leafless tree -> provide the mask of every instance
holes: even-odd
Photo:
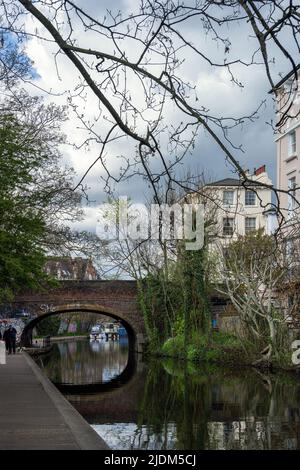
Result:
[[[240,318],[244,337],[262,349],[262,357],[259,361],[273,359],[280,351],[282,346],[289,347],[286,343],[288,339],[287,328],[296,325],[299,306],[299,302],[291,302],[291,274],[294,281],[299,277],[299,260],[294,257],[283,242],[278,246],[273,238],[259,231],[238,239],[227,246],[219,247],[223,254],[218,287],[219,292],[228,296]]]
[[[192,64],[199,73],[206,68],[223,70],[235,86],[244,87],[237,75],[240,69],[246,68],[249,74],[254,73],[257,67],[263,65],[271,91],[277,94],[276,84],[281,66],[274,63],[274,58],[287,69],[291,70],[294,78],[293,97],[297,91],[297,64],[294,59],[299,53],[299,5],[293,0],[265,0],[259,1],[247,0],[142,0],[133,11],[106,11],[105,15],[99,14],[78,0],[40,0],[33,2],[29,0],[1,0],[0,5],[2,20],[0,28],[20,39],[34,36],[54,47],[54,68],[59,73],[59,61],[63,55],[74,65],[74,90],[68,94],[70,103],[88,134],[86,144],[92,140],[99,143],[99,152],[94,164],[101,162],[106,172],[105,183],[109,189],[111,184],[129,177],[132,173],[142,175],[151,186],[154,194],[158,200],[157,188],[163,178],[187,189],[192,189],[177,177],[175,170],[187,155],[193,151],[199,133],[202,129],[214,142],[247,186],[248,176],[239,162],[240,143],[235,144],[231,134],[234,129],[258,118],[262,103],[256,103],[247,116],[214,115],[198,98],[201,81],[187,82],[185,64]],[[116,141],[124,142],[135,156],[120,155],[120,173],[115,175],[110,165],[112,146]],[[80,112],[77,103],[80,98],[85,100],[93,94],[98,104],[98,115],[92,123]],[[240,35],[255,38],[254,47],[242,57],[235,56],[234,46]],[[191,35],[190,30],[196,27],[205,34],[211,43],[208,51],[196,34]],[[291,106],[285,104],[277,124],[279,128],[291,111]],[[29,17],[35,19],[34,27],[30,27]],[[275,193],[278,201],[279,188]]]

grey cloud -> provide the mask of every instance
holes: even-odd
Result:
[[[262,100],[267,99],[266,108],[261,110],[260,119],[250,123],[245,123],[242,128],[236,129],[230,133],[230,137],[236,145],[243,145],[245,153],[233,149],[232,152],[243,167],[252,169],[261,164],[266,164],[271,177],[276,183],[276,155],[273,130],[265,123],[275,117],[272,99],[267,93],[269,86],[262,66],[256,66],[248,68],[238,64],[231,69],[245,85],[245,89],[241,92],[237,86],[230,86],[224,95],[218,85],[219,68],[210,66],[204,60],[191,59],[187,53],[184,68],[185,75],[192,80],[196,80],[199,91],[200,103],[204,102],[212,113],[222,112],[229,116],[248,115],[259,105]],[[228,175],[232,172],[232,167],[225,161],[224,156],[215,143],[200,131],[193,154],[184,160],[184,167],[196,172],[199,170],[218,178]],[[249,58],[257,45],[255,41],[247,37],[249,30],[242,29],[240,24],[233,25],[229,29],[224,29],[224,35],[231,38],[232,46],[227,56],[228,60],[240,57]],[[224,50],[222,46],[218,48],[216,43],[201,30],[198,22],[194,21],[189,24],[189,32],[195,43],[201,47],[204,52],[213,51],[216,60],[224,60]],[[99,175],[104,173],[100,165],[96,165],[84,182],[89,188],[89,198],[99,203],[105,199],[104,185]],[[135,200],[141,200],[149,193],[149,189],[145,181],[140,178],[133,178],[128,181],[124,181],[116,188],[118,193],[129,195]],[[101,1],[91,0],[85,1],[81,0],[77,3],[92,13],[96,11],[103,16],[106,8],[115,10],[127,8],[130,2],[123,1],[111,2],[107,0]],[[66,159],[72,160],[79,177],[83,174],[82,167],[82,157],[79,152],[70,157],[66,152]],[[273,67],[277,74],[281,71],[285,71],[286,63],[282,59],[277,57],[277,64]],[[206,89],[202,96],[203,89],[208,77],[213,77],[211,89]],[[110,166],[117,176],[118,164],[114,159]],[[152,165],[153,169],[159,169],[159,161]],[[119,144],[120,154],[123,149],[124,144]],[[92,151],[97,157],[97,149],[93,147]],[[277,52],[273,49],[270,54],[276,56]],[[181,165],[178,171],[182,173],[183,169]],[[114,154],[119,151],[114,148]],[[128,144],[128,152],[131,146]]]

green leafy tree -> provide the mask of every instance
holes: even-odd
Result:
[[[71,220],[79,216],[78,205],[81,195],[72,189],[72,170],[61,168],[58,145],[64,141],[59,131],[59,124],[65,117],[64,110],[53,105],[45,106],[40,98],[30,97],[23,91],[17,91],[16,98],[0,103],[0,242],[1,246],[0,259],[0,301],[10,300],[17,290],[26,288],[35,289],[44,285],[49,279],[43,271],[46,253],[62,247],[71,231],[64,225],[63,218]]]
[[[4,115],[0,117],[0,177],[1,181],[0,192],[0,242],[1,246],[0,259],[0,300],[11,298],[14,291],[21,287],[35,288],[46,278],[42,270],[44,262],[44,252],[39,243],[45,231],[45,224],[43,218],[35,208],[30,206],[30,200],[23,194],[33,182],[34,170],[42,165],[43,156],[33,149],[32,144],[24,145],[24,129],[13,116]]]

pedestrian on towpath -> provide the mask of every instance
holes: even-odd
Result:
[[[15,354],[16,352],[16,338],[17,332],[15,328],[11,325],[10,325],[8,329],[4,332],[3,338],[5,342],[6,346],[6,350],[8,351],[8,354]]]

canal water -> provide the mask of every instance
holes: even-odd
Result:
[[[214,366],[197,366],[169,360],[157,360],[144,363],[141,356],[129,354],[127,339],[118,342],[70,341],[56,344],[49,356],[38,359],[38,363],[51,380],[112,449],[178,449],[182,450],[221,449],[300,449],[300,379],[287,374],[265,375],[250,369],[234,371]]]

